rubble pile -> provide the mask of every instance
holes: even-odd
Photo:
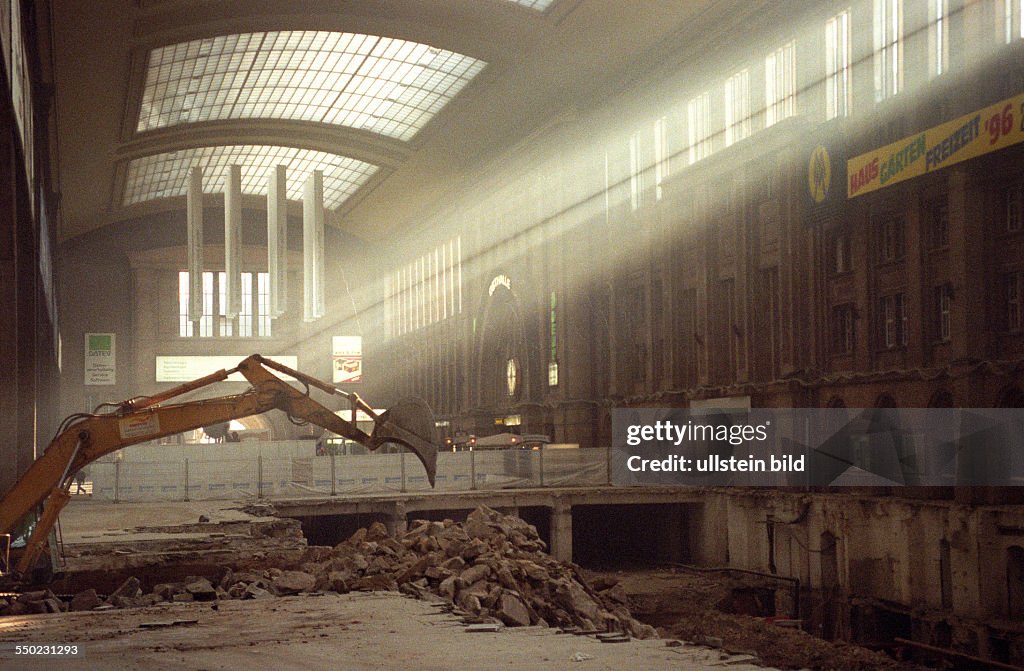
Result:
[[[48,591],[26,593],[0,601],[0,615],[147,606],[163,602],[217,601],[223,599],[258,599],[312,592],[394,591],[451,605],[452,609],[477,622],[499,622],[511,626],[555,626],[580,632],[622,632],[637,638],[657,637],[655,630],[631,617],[625,592],[611,580],[590,586],[576,565],[560,563],[545,552],[546,548],[533,525],[483,506],[472,512],[464,523],[417,520],[407,532],[393,538],[379,522],[362,529],[335,547],[309,547],[296,564],[270,568],[227,569],[218,581],[192,575],[179,582],[156,584],[150,593],[144,594],[139,580],[132,576],[104,600],[92,589],[79,593],[67,604]]]
[[[534,526],[481,505],[462,523],[417,520],[409,531],[396,538],[390,536],[380,522],[360,531],[333,548],[309,548],[302,570],[314,580],[313,589],[343,592],[354,590],[397,590],[423,598],[440,598],[471,615],[499,621],[510,626],[540,625],[573,628],[589,632],[620,631],[641,639],[656,636],[654,629],[631,618],[623,591],[608,583],[601,592],[586,583],[577,566],[564,564],[549,556]]]

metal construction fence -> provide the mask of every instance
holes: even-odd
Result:
[[[415,455],[408,453],[309,456],[286,449],[252,449],[248,455],[238,450],[229,458],[192,454],[175,459],[130,458],[102,460],[89,466],[93,497],[116,501],[201,500],[276,497],[317,497],[346,494],[364,494],[431,490],[424,469]],[[609,448],[502,450],[487,451],[443,452],[438,455],[435,489],[445,491],[488,489],[603,485],[610,483]]]

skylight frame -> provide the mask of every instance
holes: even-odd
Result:
[[[379,166],[346,156],[308,149],[275,145],[235,144],[181,149],[132,159],[128,164],[122,204],[126,207],[157,199],[178,197],[186,195],[188,173],[192,166],[203,167],[203,190],[207,193],[222,193],[229,165],[236,164],[242,166],[242,194],[265,196],[267,192],[267,174],[278,164],[287,166],[287,199],[298,201],[302,199],[303,184],[314,169],[324,172],[324,206],[332,211],[341,205],[379,170]]]
[[[411,139],[486,67],[484,61],[417,42],[365,34],[322,31],[271,31],[223,35],[163,46],[150,50],[136,132],[141,132],[210,120],[273,119],[315,122],[357,128],[404,141]]]
[[[558,0],[508,0],[508,1],[528,9],[531,9],[543,13],[545,11]]]

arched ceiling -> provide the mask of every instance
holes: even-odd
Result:
[[[53,0],[55,86],[62,240],[151,212],[184,208],[184,176],[191,165],[203,165],[208,198],[216,203],[223,168],[236,162],[243,166],[243,188],[249,204],[258,208],[267,169],[281,162],[290,166],[289,197],[297,200],[303,175],[316,168],[325,172],[325,198],[333,223],[369,240],[398,230],[480,167],[552,119],[600,99],[603,87],[620,86],[630,70],[647,66],[653,50],[705,15],[709,0],[95,0]]]

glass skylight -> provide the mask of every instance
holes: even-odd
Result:
[[[235,164],[241,165],[242,181],[241,187],[244,194],[267,195],[267,174],[275,165],[287,165],[287,198],[301,201],[305,180],[315,170],[320,169],[324,175],[324,205],[334,210],[362,185],[377,170],[377,166],[347,157],[318,151],[279,146],[251,145],[226,146],[192,148],[134,159],[128,165],[124,202],[125,206],[156,199],[186,195],[188,174],[192,166],[202,166],[204,192],[217,193],[223,191],[228,166]]]
[[[483,61],[423,44],[370,35],[332,32],[287,31],[227,35],[164,46],[150,51],[138,126],[139,132],[193,122],[255,118],[311,121],[363,129],[401,140],[409,140],[486,65]]]
[[[554,0],[508,0],[521,6],[543,12],[556,1]]]

